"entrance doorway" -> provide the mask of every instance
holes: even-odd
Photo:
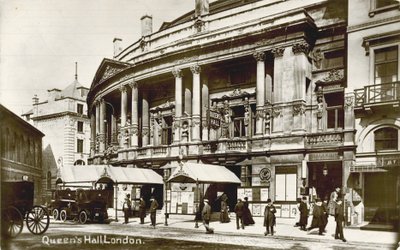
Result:
[[[317,197],[322,199],[326,198],[329,199],[330,193],[333,192],[336,187],[342,187],[342,162],[319,162],[315,163],[308,163],[308,187],[314,187],[316,191]]]

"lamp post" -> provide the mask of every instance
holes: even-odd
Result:
[[[199,188],[199,183],[197,178],[196,183],[196,189],[197,193],[196,200],[196,209],[195,224],[195,228],[199,228],[198,224],[197,215],[198,213],[202,213],[199,210],[200,195]]]
[[[165,217],[165,221],[164,225],[167,226],[168,226],[168,215],[169,217],[168,213],[167,208],[168,210],[167,206],[168,208],[167,201],[167,187],[168,175],[168,171],[170,170],[166,169],[164,171],[164,200],[165,214],[164,212]]]

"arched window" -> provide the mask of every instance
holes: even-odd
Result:
[[[75,161],[74,165],[85,165],[85,162],[83,160],[79,159],[80,160]]]
[[[375,149],[376,151],[383,150],[397,150],[398,148],[398,129],[389,127],[385,127],[377,130],[374,132],[375,140]]]
[[[50,171],[48,171],[47,174],[47,189],[50,190],[51,188],[51,183],[52,175]]]

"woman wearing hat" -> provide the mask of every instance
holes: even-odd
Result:
[[[268,203],[266,207],[265,206],[264,217],[264,226],[266,227],[266,231],[264,234],[266,237],[270,232],[272,236],[274,234],[274,230],[273,228],[276,223],[276,219],[275,216],[276,210],[273,204],[272,203],[271,199],[268,199],[267,201]],[[270,230],[271,228],[271,232]]]

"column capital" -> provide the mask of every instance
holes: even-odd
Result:
[[[128,84],[131,89],[137,89],[138,85],[137,81],[133,80],[129,83]]]
[[[308,43],[304,42],[300,42],[295,44],[292,46],[292,51],[296,54],[302,53],[307,54],[308,54],[309,50],[310,47]]]
[[[175,78],[179,78],[183,77],[183,73],[181,69],[174,69],[172,70],[172,74],[173,74]]]
[[[257,51],[253,53],[253,57],[258,61],[264,61],[265,59],[265,53],[261,51]]]
[[[126,92],[127,92],[127,88],[126,85],[121,84],[119,88],[120,92],[123,92],[121,93]]]
[[[197,65],[194,65],[190,66],[190,69],[193,74],[200,74],[201,70],[201,67],[200,66],[196,64]]]
[[[273,53],[273,54],[275,58],[282,57],[284,53],[285,48],[277,47],[279,48],[275,48],[270,51]]]

